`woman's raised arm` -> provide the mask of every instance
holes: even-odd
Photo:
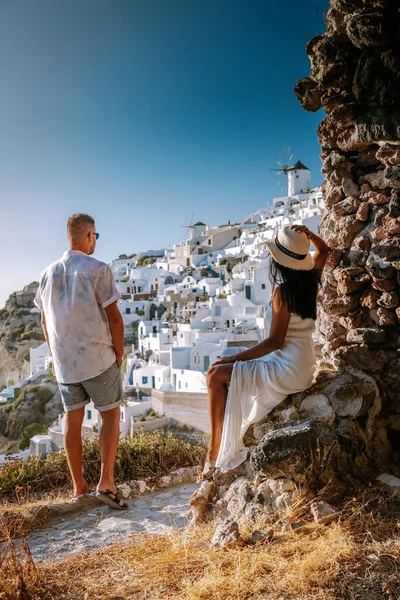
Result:
[[[310,231],[306,226],[302,225],[292,225],[290,228],[295,231],[300,233],[302,232],[306,234],[308,238],[315,248],[315,252],[313,258],[314,269],[318,271],[321,276],[327,260],[329,253],[329,248],[322,238]]]

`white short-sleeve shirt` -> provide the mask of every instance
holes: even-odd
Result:
[[[115,351],[111,338],[105,308],[120,298],[112,273],[108,265],[82,252],[74,250],[63,253],[62,258],[48,266],[42,274],[35,300],[35,305],[44,312],[56,379],[63,383],[76,383],[90,379],[106,371],[116,359]]]

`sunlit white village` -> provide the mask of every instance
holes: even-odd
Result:
[[[265,208],[260,208],[249,214],[239,223],[228,222],[217,227],[211,227],[199,220],[188,224],[185,240],[169,249],[157,249],[130,256],[121,255],[110,263],[121,298],[118,303],[125,325],[126,339],[133,344],[122,365],[125,402],[121,405],[120,436],[132,435],[140,428],[148,430],[161,427],[174,420],[205,432],[209,430],[206,377],[210,365],[218,358],[258,343],[266,335],[264,313],[270,299],[269,254],[263,242],[275,238],[279,227],[292,224],[303,224],[316,233],[324,209],[321,188],[311,189],[311,172],[299,160],[293,167],[285,169],[288,195],[272,199]],[[64,418],[61,414],[45,435],[36,435],[31,439],[30,452],[36,455],[46,455],[48,451],[63,448]],[[30,382],[37,380],[52,368],[47,343],[30,350]],[[86,408],[83,430],[85,436],[92,438],[98,434],[101,418],[91,402]],[[17,383],[1,392],[0,402],[8,402]]]

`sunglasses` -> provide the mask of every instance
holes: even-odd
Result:
[[[100,234],[96,232],[97,233],[93,232],[89,232],[88,234],[88,238],[92,233],[95,235],[97,241],[99,238]]]

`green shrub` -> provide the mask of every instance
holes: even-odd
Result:
[[[136,263],[136,264],[137,267],[142,266],[148,266],[155,263],[157,259],[156,257],[150,256],[146,257],[144,256],[140,256]]]
[[[30,442],[30,438],[36,435],[46,433],[47,427],[42,424],[38,423],[32,423],[24,428],[22,432],[21,439],[19,445],[19,449],[22,450],[29,448]]]
[[[41,329],[36,328],[38,329],[25,330],[20,339],[21,341],[28,340],[35,340],[44,341],[44,335]]]
[[[9,414],[13,409],[13,404],[9,404],[5,406],[1,409],[5,412],[3,413]]]
[[[154,432],[145,432],[139,433],[132,438],[128,437],[121,441],[118,446],[115,470],[115,475],[117,483],[150,476],[159,476],[164,475],[178,468],[201,464],[205,458],[206,450],[202,446],[190,444],[181,439],[175,437],[171,434],[165,435],[161,429]],[[11,460],[0,466],[0,497],[6,501],[17,499],[16,488],[26,491],[29,485],[31,496],[39,495],[45,492],[70,485],[70,477],[64,450],[56,453],[51,453],[45,458],[29,457],[25,460]],[[85,478],[90,486],[95,486],[99,480],[100,472],[100,453],[98,437],[94,442],[84,441],[83,446],[83,461]]]
[[[18,408],[22,403],[25,400],[21,397],[19,398],[13,402],[12,407],[13,410]]]
[[[146,419],[145,415],[142,414],[138,416],[138,420],[139,422],[143,422],[147,420]]]
[[[23,390],[21,396],[22,399],[25,400],[28,394],[34,394],[36,400],[39,400],[40,403],[45,404],[48,402],[53,395],[53,391],[47,387],[38,385],[27,385]]]
[[[33,395],[33,400],[36,404],[36,408],[40,413],[44,414],[45,408],[47,403],[52,397],[54,392],[47,387],[38,385],[28,385],[19,392],[17,399],[13,403],[10,410],[18,408],[27,398],[28,393]]]

